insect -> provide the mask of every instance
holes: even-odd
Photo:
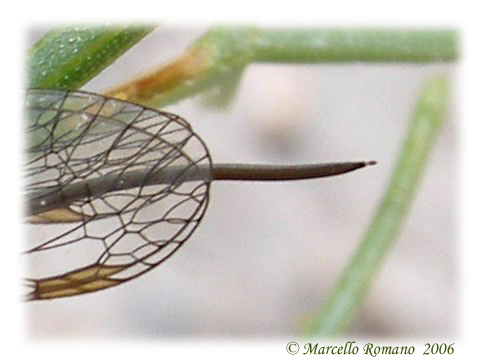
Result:
[[[34,231],[41,239],[29,247],[22,255],[28,258],[28,271],[37,275],[26,280],[30,289],[26,300],[50,299],[88,293],[112,287],[136,278],[159,265],[175,253],[193,233],[204,215],[208,204],[210,184],[214,180],[240,180],[273,181],[304,179],[337,175],[358,169],[376,162],[359,162],[293,166],[282,166],[213,164],[206,145],[185,120],[176,115],[88,92],[44,89],[29,89],[26,94],[27,144],[25,172],[27,181],[26,192],[26,216],[30,231]]]

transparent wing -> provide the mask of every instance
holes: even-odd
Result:
[[[184,172],[204,168],[211,169],[210,157],[204,143],[191,129],[187,122],[175,115],[149,109],[133,104],[86,92],[36,89],[28,91],[26,100],[27,130],[27,158],[25,169],[27,180],[26,196],[29,202],[47,206],[45,211],[30,212],[27,221],[29,245],[23,256],[27,258],[28,282],[32,289],[27,299],[46,299],[86,293],[114,286],[137,277],[158,265],[169,257],[189,238],[201,219],[207,207],[210,181],[208,177],[198,177],[188,181],[167,181],[157,184],[147,181],[151,173],[170,172],[170,179],[181,179]],[[143,174],[134,187],[123,187],[118,184],[124,180],[107,182],[103,179],[124,179],[130,173]],[[69,199],[70,189],[80,185],[84,191],[80,195]],[[52,194],[63,201],[52,202]]]

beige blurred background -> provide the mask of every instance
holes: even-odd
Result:
[[[264,337],[302,334],[305,321],[318,312],[359,243],[380,200],[396,162],[415,102],[426,79],[438,73],[449,73],[455,82],[455,65],[323,65],[263,65],[250,65],[246,70],[237,95],[229,107],[222,109],[206,106],[201,95],[165,108],[184,117],[205,141],[215,162],[290,164],[358,160],[378,160],[377,166],[329,179],[273,184],[228,182],[212,183],[209,207],[203,221],[186,245],[167,262],[136,280],[112,289],[83,296],[25,304],[29,334],[35,337],[198,337]],[[456,220],[457,126],[455,99],[453,95],[449,118],[441,133],[410,215],[351,330],[351,335],[385,337],[452,336],[457,333],[458,265]],[[168,61],[178,55],[208,28],[159,28],[82,89],[99,93]],[[32,29],[29,33],[29,46],[48,29]]]

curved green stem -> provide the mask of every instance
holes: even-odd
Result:
[[[442,125],[448,101],[448,83],[446,77],[440,76],[429,81],[424,90],[417,104],[410,129],[406,139],[402,153],[390,184],[373,220],[355,254],[320,313],[313,321],[309,330],[311,335],[333,336],[342,334],[361,305],[365,296],[370,288],[397,236],[413,201],[430,153]]]
[[[162,107],[173,103],[214,86],[236,85],[246,66],[253,63],[291,63],[296,64],[369,62],[370,63],[418,63],[449,62],[457,59],[457,33],[451,30],[389,30],[333,29],[264,29],[253,27],[216,27],[206,33],[196,41],[186,53],[164,68],[110,91],[109,94],[127,100],[155,107]],[[216,92],[221,99],[215,102],[223,104],[232,96],[234,90]]]

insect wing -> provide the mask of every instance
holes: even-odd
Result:
[[[147,183],[131,188],[114,188],[99,192],[94,189],[83,196],[28,217],[29,248],[24,254],[28,259],[27,266],[29,285],[33,288],[28,299],[46,299],[73,295],[95,291],[113,286],[135,278],[157,266],[173,254],[189,237],[197,226],[207,208],[210,179],[201,178],[197,180],[156,184]],[[212,165],[205,143],[191,129],[189,124],[178,116],[95,94],[77,91],[33,89],[28,91],[26,104],[27,126],[27,156],[25,170],[27,181],[26,193],[29,198],[43,204],[47,202],[45,195],[53,193],[62,198],[62,192],[66,187],[82,183],[93,183],[97,179],[134,172],[149,174],[155,171],[177,171],[172,178],[180,178],[183,171]]]

